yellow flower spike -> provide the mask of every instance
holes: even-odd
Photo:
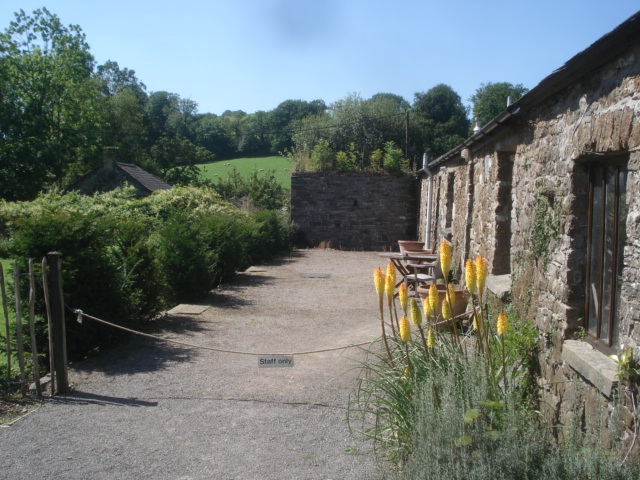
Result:
[[[400,334],[400,335],[402,342],[406,343],[409,341],[410,335],[410,325],[408,317],[405,314],[400,320],[399,324]]]
[[[422,313],[415,298],[413,297],[412,296],[410,303],[410,311],[411,319],[414,324],[414,325],[419,326],[422,324]]]
[[[429,294],[428,301],[430,308],[430,315],[436,315],[438,310],[439,294],[438,290],[435,284],[431,284],[429,290]]]
[[[475,315],[474,316],[472,326],[474,331],[477,331],[478,329],[477,319]]]
[[[467,259],[465,265],[465,278],[466,286],[468,290],[471,294],[476,294],[476,287],[477,283],[476,278],[476,271],[474,262],[470,259]]]
[[[393,277],[388,275],[386,275],[385,280],[385,291],[388,298],[390,300],[392,299],[394,294],[395,288],[395,281]]]
[[[396,270],[394,264],[390,261],[386,270],[386,278],[385,289],[387,296],[391,301],[395,292],[396,276]]]
[[[487,262],[486,258],[478,256],[475,261],[476,279],[477,288],[479,297],[483,296],[487,274]]]
[[[381,298],[384,294],[385,288],[385,284],[386,276],[383,270],[379,268],[374,270],[374,280],[375,288],[379,298]]]
[[[396,276],[396,268],[392,261],[389,261],[387,266],[386,273],[387,276],[391,276],[394,280],[395,282]]]
[[[508,321],[507,316],[505,313],[501,313],[498,317],[497,322],[497,331],[498,335],[503,335],[506,333],[508,326]]]
[[[428,331],[427,342],[427,347],[429,348],[433,348],[435,345],[435,336],[432,328],[430,327]]]
[[[400,303],[402,309],[405,314],[407,313],[408,300],[408,296],[407,287],[405,283],[401,283],[401,284],[399,288],[398,296]]]
[[[442,304],[442,317],[445,319],[450,319],[453,317],[452,312],[451,306],[450,306],[449,302],[445,301]]]
[[[451,263],[451,244],[445,240],[440,243],[440,251],[439,249],[440,256],[440,260],[441,268],[444,278],[448,279]]]
[[[455,292],[453,284],[448,284],[447,287],[446,300],[449,304],[449,306],[453,311],[455,304]]]
[[[424,313],[428,320],[434,313],[431,307],[431,302],[430,304],[429,298],[425,298],[424,300],[423,298],[423,303]]]

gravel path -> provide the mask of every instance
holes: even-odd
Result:
[[[356,362],[364,356],[358,348],[307,355],[294,355],[294,367],[258,368],[259,357],[194,349],[137,337],[128,344],[72,367],[69,379],[75,384],[73,395],[57,397],[8,428],[0,428],[0,474],[1,478],[94,479],[223,479],[227,480],[346,479],[370,479],[376,467],[368,445],[351,435],[345,419],[347,399],[359,374]],[[372,279],[373,268],[386,265],[375,253],[305,250],[297,251],[265,267],[253,268],[210,295],[202,314],[169,314],[156,324],[153,333],[184,342],[224,349],[266,353],[300,352],[371,341],[379,335],[375,294]]]

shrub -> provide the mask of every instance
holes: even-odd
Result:
[[[63,261],[63,286],[66,304],[72,308],[79,308],[91,315],[129,327],[137,327],[154,318],[164,309],[176,302],[191,301],[206,295],[213,286],[256,261],[262,261],[287,246],[290,226],[282,213],[262,212],[253,216],[224,201],[210,188],[176,187],[142,199],[134,199],[132,188],[90,197],[73,194],[46,194],[32,202],[14,203],[0,203],[0,230],[5,236],[1,246],[3,255],[21,260],[21,268],[26,268],[27,258],[34,258],[37,262],[50,251],[60,251]],[[120,331],[89,321],[78,325],[70,313],[67,322],[69,359],[77,359],[97,347],[108,345],[122,336]],[[39,295],[38,313],[42,316],[45,309]]]
[[[192,214],[177,209],[161,224],[157,232],[156,245],[156,254],[161,260],[162,270],[170,288],[172,302],[179,302],[190,301],[200,298],[208,292],[213,285],[216,266],[216,256],[209,248],[207,231],[202,228],[203,216],[199,214]]]

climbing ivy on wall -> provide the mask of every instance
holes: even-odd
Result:
[[[559,214],[554,210],[552,197],[550,198],[541,194],[537,194],[531,236],[531,255],[536,260],[542,260],[545,268],[549,260],[551,240],[557,239],[559,232]]]

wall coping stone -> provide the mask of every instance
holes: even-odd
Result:
[[[617,387],[617,381],[615,376],[617,371],[617,366],[615,362],[603,353],[597,350],[586,342],[575,340],[566,340],[563,344],[563,348],[562,355],[565,362],[574,370],[597,388],[606,397],[611,398],[612,392]]]

